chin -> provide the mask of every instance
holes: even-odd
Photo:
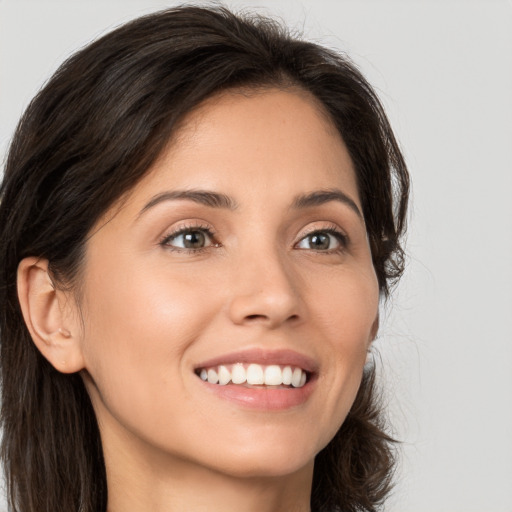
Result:
[[[240,461],[230,464],[228,470],[223,472],[232,476],[242,478],[275,478],[286,477],[302,471],[312,470],[314,463],[314,457],[303,458],[295,457],[288,457],[277,454],[270,456],[266,459],[258,458]]]
[[[298,441],[287,439],[277,443],[273,440],[269,442],[259,442],[255,440],[251,443],[242,447],[234,446],[213,458],[218,469],[224,473],[239,477],[246,478],[284,477],[308,468],[312,469],[316,454],[323,446],[317,448],[316,444],[308,440]]]

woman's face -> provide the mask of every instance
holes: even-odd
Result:
[[[84,378],[100,423],[107,458],[115,450],[166,463],[171,461],[242,476],[283,475],[311,466],[315,455],[328,443],[343,422],[358,390],[367,350],[376,332],[379,292],[371,258],[353,167],[344,143],[315,101],[303,92],[270,90],[246,94],[226,93],[208,100],[186,118],[174,142],[121,204],[100,221],[88,243],[84,271],[81,344],[85,365]]]

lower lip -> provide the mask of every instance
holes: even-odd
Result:
[[[285,410],[302,405],[307,401],[313,390],[314,386],[314,380],[312,379],[303,386],[299,388],[275,388],[257,387],[251,388],[240,385],[229,384],[225,385],[211,384],[201,380],[200,383],[204,385],[208,390],[221,398],[250,409],[273,411]]]

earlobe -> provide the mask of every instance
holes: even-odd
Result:
[[[369,345],[377,338],[380,322],[380,316],[378,311],[375,319],[372,325],[370,334]]]
[[[379,313],[377,313],[376,317],[373,323],[371,328],[369,340],[367,348],[367,355],[366,359],[365,366],[373,365],[373,358],[372,345],[375,340],[378,336],[378,334],[380,319]]]
[[[84,368],[80,339],[80,329],[70,309],[70,300],[67,294],[56,287],[50,277],[47,260],[29,257],[22,260],[18,267],[17,281],[18,295],[24,320],[34,343],[45,358],[59,371],[65,373],[74,373]]]

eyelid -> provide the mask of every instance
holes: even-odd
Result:
[[[329,223],[324,225],[319,225],[317,224],[308,229],[300,234],[298,239],[293,246],[295,247],[306,238],[311,235],[317,233],[327,233],[331,234],[337,238],[340,244],[340,248],[327,250],[318,252],[326,253],[345,250],[348,246],[350,241],[349,237],[346,232],[337,225],[333,223]]]
[[[159,238],[158,244],[166,249],[178,252],[194,252],[196,253],[214,247],[219,247],[221,244],[216,241],[216,233],[212,226],[203,223],[191,221],[187,221],[187,222],[165,231],[164,235]],[[170,240],[190,231],[202,231],[207,235],[211,242],[208,246],[196,249],[176,247],[166,243]]]
[[[314,233],[319,232],[329,232],[340,235],[348,240],[348,235],[345,230],[341,228],[336,224],[332,222],[328,222],[323,224],[318,222],[312,224],[299,234],[299,241],[308,236]]]

